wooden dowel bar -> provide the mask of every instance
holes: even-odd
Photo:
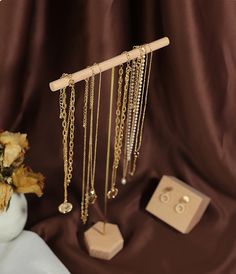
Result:
[[[93,65],[92,67],[81,70],[72,74],[71,75],[71,76],[75,83],[76,83],[92,76],[93,72],[95,75],[110,69],[124,63],[128,61],[128,57],[130,61],[131,60],[135,59],[140,56],[140,49],[136,48],[126,53],[125,52],[117,56],[102,62],[98,64]],[[142,45],[141,45],[145,50],[146,54],[152,51],[154,51],[169,45],[169,39],[166,37],[159,39],[148,44]],[[52,82],[49,84],[51,91],[56,91],[66,87],[69,85],[69,80],[66,76],[65,78],[61,78]]]

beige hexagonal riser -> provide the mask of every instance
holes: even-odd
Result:
[[[106,260],[110,260],[112,258],[123,248],[124,242],[123,238],[117,225],[109,223],[105,223],[105,234],[104,231],[104,223],[102,222],[97,222],[97,223],[85,232],[84,235],[85,243],[88,250],[90,256],[93,257]]]

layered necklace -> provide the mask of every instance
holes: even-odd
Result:
[[[152,56],[153,54],[151,50],[150,57],[147,54],[146,56],[144,48],[140,48],[140,57],[132,61],[131,77],[130,78],[129,92],[126,128],[125,142],[124,146],[123,171],[121,182],[124,186],[127,182],[127,176],[129,175],[134,176],[136,169],[136,163],[139,156],[142,142],[143,130],[145,118],[147,104],[149,84],[151,68],[152,60]]]
[[[148,93],[153,53],[146,54],[144,47],[139,47],[140,56],[131,61],[128,52],[124,53],[127,57],[127,63],[119,66],[118,70],[117,85],[115,85],[115,68],[111,68],[111,76],[110,99],[108,120],[107,141],[107,149],[104,193],[104,211],[106,212],[107,204],[107,200],[115,198],[118,194],[117,179],[119,166],[123,156],[123,165],[121,183],[126,184],[128,176],[133,176],[136,170],[137,160],[139,158],[143,135],[143,131],[148,97]],[[89,205],[94,204],[97,199],[97,195],[95,183],[97,154],[98,141],[99,133],[102,74],[99,65],[95,64],[91,68],[91,77],[85,79],[85,84],[83,98],[83,117],[82,121],[83,133],[83,151],[82,174],[81,215],[81,219],[83,223],[87,222],[89,210]],[[60,118],[62,121],[62,136],[63,150],[64,172],[64,201],[60,205],[58,210],[62,213],[67,213],[71,211],[73,206],[68,200],[68,187],[72,179],[74,147],[75,107],[75,87],[71,75],[63,74],[62,77],[68,78],[68,85],[70,89],[70,97],[67,99],[66,88],[61,89],[59,98],[60,108]],[[110,167],[110,158],[111,140],[114,140],[113,159]],[[116,101],[115,118],[112,109],[114,96],[116,96]],[[95,65],[99,70],[98,84],[96,86]],[[115,95],[115,88],[117,91]],[[114,119],[114,126],[112,122]]]

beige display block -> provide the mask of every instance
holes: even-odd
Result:
[[[200,220],[208,205],[210,201],[209,197],[183,182],[175,177],[169,176],[164,175],[150,200],[146,208],[147,211],[159,218],[174,228],[183,233],[189,233]]]
[[[117,225],[109,223],[105,223],[105,234],[104,231],[104,223],[102,222],[97,222],[96,224],[89,229],[84,233],[85,243],[87,247],[90,256],[93,257],[106,260],[110,260],[112,258],[123,248],[124,242],[123,238]]]

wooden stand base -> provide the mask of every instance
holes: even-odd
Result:
[[[105,224],[105,230],[104,227],[104,223],[102,222],[97,222],[97,223],[85,232],[84,235],[85,243],[87,247],[90,256],[93,257],[106,260],[110,260],[112,258],[123,248],[124,242],[123,238],[117,225],[108,223]]]

